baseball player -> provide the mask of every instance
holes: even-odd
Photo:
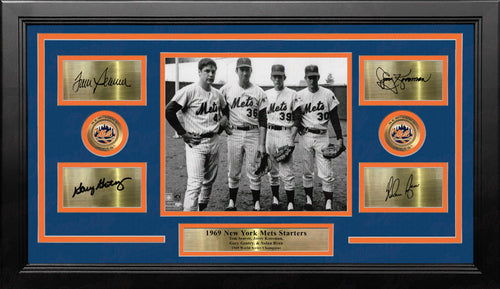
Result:
[[[207,58],[199,60],[198,67],[199,81],[186,86],[177,92],[167,106],[166,111],[166,118],[170,124],[183,139],[185,143],[187,175],[187,186],[184,198],[184,211],[201,211],[207,207],[213,183],[217,176],[219,157],[219,139],[218,134],[224,124],[224,120],[221,114],[222,110],[227,109],[225,101],[219,91],[212,86],[215,79],[217,66],[214,60]],[[184,128],[180,123],[176,114],[179,110],[183,113],[184,121]]]
[[[229,203],[226,210],[231,211],[236,210],[236,201],[244,158],[246,158],[246,167],[247,177],[249,178],[254,206],[253,210],[260,211],[260,200],[261,176],[255,173],[256,169],[255,157],[257,153],[261,154],[265,153],[266,119],[266,115],[265,110],[266,106],[265,93],[260,87],[250,82],[250,78],[252,73],[252,67],[250,58],[238,58],[236,66],[236,72],[239,79],[238,83],[225,85],[220,90],[226,102],[229,109],[229,123],[233,133],[228,138],[228,170]]]
[[[271,210],[275,211],[279,209],[279,192],[280,178],[284,185],[287,197],[289,211],[294,210],[294,199],[295,177],[293,169],[293,154],[287,160],[279,162],[273,157],[273,153],[280,147],[288,145],[293,147],[296,134],[301,121],[300,114],[300,104],[297,98],[297,93],[293,90],[283,85],[286,79],[285,68],[282,64],[276,64],[271,67],[271,79],[275,87],[265,91],[267,98],[267,124],[266,149],[270,157],[270,161],[271,167],[269,172],[271,189],[273,197]]]
[[[298,96],[301,101],[301,111],[302,115],[301,128],[303,135],[301,142],[305,151],[304,160],[303,183],[306,196],[306,210],[312,210],[314,165],[316,164],[317,168],[317,173],[322,182],[322,187],[326,202],[325,209],[331,211],[334,185],[333,166],[332,160],[326,159],[322,154],[322,149],[329,145],[328,122],[330,120],[336,134],[338,145],[343,146],[342,132],[339,120],[337,109],[339,102],[332,91],[318,85],[320,75],[317,65],[310,65],[305,67],[305,79],[308,87],[298,92]]]

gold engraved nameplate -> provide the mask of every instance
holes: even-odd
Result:
[[[447,203],[447,165],[444,163],[404,163],[400,164],[396,163],[392,164],[376,163],[372,164],[366,163],[361,163],[360,168],[361,177],[363,177],[360,192],[360,211],[385,212],[389,212],[388,208],[402,208],[396,212],[405,212],[405,208],[417,208],[422,209],[429,208],[433,212],[439,212],[446,211]],[[380,207],[382,210],[375,210]]]
[[[226,254],[235,255],[242,255],[263,254],[267,253],[271,255],[296,255],[302,253],[309,255],[333,255],[333,224],[308,224],[302,225],[298,224],[294,226],[273,224],[268,226],[255,224],[254,226],[242,225],[226,226],[222,224],[220,225],[209,225],[197,227],[185,227],[181,225],[181,254],[190,255],[222,255]]]
[[[140,208],[145,205],[142,200],[145,195],[144,176],[143,168],[139,167],[90,167],[64,166],[60,168],[62,175],[60,185],[62,192],[62,211],[67,208]]]
[[[143,62],[140,60],[73,60],[68,56],[61,59],[62,65],[60,74],[62,85],[62,102],[75,101],[94,101],[98,102],[107,101],[140,101],[143,97],[143,93],[145,89],[143,81]]]
[[[446,58],[438,56],[432,57],[419,56],[411,57],[394,56],[392,57],[375,56],[371,57],[361,57],[363,78],[361,88],[361,104],[370,105],[379,105],[389,101],[400,101],[399,105],[411,104],[418,105],[445,105],[447,100],[447,89]],[[422,57],[424,60],[417,60]],[[382,60],[374,60],[378,58]]]

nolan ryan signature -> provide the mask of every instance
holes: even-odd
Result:
[[[97,185],[85,186],[81,181],[79,185],[80,186],[74,187],[74,192],[72,198],[73,198],[77,195],[90,191],[90,195],[93,196],[97,190],[104,189],[117,186],[116,187],[116,191],[121,191],[125,189],[125,187],[123,183],[127,180],[132,180],[132,178],[130,177],[126,177],[121,180],[106,180],[106,178],[101,178],[98,183]]]
[[[392,74],[386,71],[383,68],[379,67],[376,70],[377,84],[380,88],[384,90],[388,90],[394,93],[394,94],[398,94],[400,90],[406,90],[406,83],[415,82],[424,82],[422,83],[428,82],[431,78],[432,74],[429,74],[428,79],[420,76],[412,76],[412,70],[410,69],[408,73],[403,75],[404,74],[394,73]]]
[[[93,94],[95,94],[96,90],[99,86],[104,87],[111,87],[118,86],[131,87],[131,85],[127,83],[127,78],[114,78],[107,75],[108,71],[108,67],[106,67],[101,74],[97,80],[95,77],[91,79],[89,78],[82,78],[83,72],[81,71],[76,77],[72,87],[73,91],[76,93],[81,89],[89,88],[93,88]]]
[[[388,182],[386,189],[386,193],[387,193],[385,201],[387,202],[389,198],[394,198],[403,196],[403,192],[399,193],[398,191],[400,186],[400,182],[401,182],[399,178],[394,178],[394,176],[391,176]],[[407,199],[411,199],[414,197],[414,193],[413,189],[414,189],[420,186],[420,184],[413,184],[413,174],[411,174],[408,179],[406,183],[406,186],[404,191],[404,195],[405,195]]]

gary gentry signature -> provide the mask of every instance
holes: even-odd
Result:
[[[96,89],[100,86],[104,87],[123,86],[128,87],[132,87],[127,82],[127,78],[118,78],[108,77],[107,72],[108,74],[108,67],[106,67],[97,80],[95,77],[93,79],[87,78],[82,78],[82,71],[77,75],[73,84],[72,88],[75,93],[79,91],[80,88],[89,88],[87,87],[93,88],[93,94],[95,94]]]
[[[412,70],[410,69],[408,73],[404,75],[397,73],[390,74],[392,73],[386,72],[383,68],[379,67],[376,70],[377,84],[380,88],[384,90],[388,90],[394,93],[394,94],[398,94],[400,90],[405,90],[406,86],[406,83],[413,82],[428,82],[430,79],[432,74],[429,74],[427,79],[423,77],[419,76],[412,76]]]
[[[132,180],[132,178],[130,177],[126,177],[119,181],[112,180],[106,181],[106,178],[101,178],[96,186],[94,185],[88,186],[84,186],[82,182],[81,181],[78,187],[74,187],[74,192],[72,197],[73,199],[76,195],[84,193],[90,191],[90,195],[93,196],[96,191],[100,189],[103,189],[115,186],[117,191],[121,191],[125,189],[124,182],[124,181],[128,180]]]
[[[395,178],[391,176],[387,185],[386,192],[387,193],[385,201],[388,201],[388,199],[396,197],[399,197],[403,195],[402,193],[398,193],[398,191],[400,184],[400,180],[399,178]],[[413,189],[418,187],[421,185],[419,184],[413,184],[413,174],[411,174],[408,179],[406,184],[405,193],[404,191],[405,196],[409,199],[413,199],[414,193]]]

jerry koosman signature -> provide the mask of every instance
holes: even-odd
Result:
[[[425,78],[421,76],[412,76],[412,70],[410,69],[408,73],[404,74],[396,73],[390,73],[386,71],[383,68],[379,67],[376,70],[377,85],[384,90],[388,90],[394,93],[394,94],[398,94],[401,90],[406,90],[406,83],[416,82],[420,82],[424,83],[430,81],[432,74]]]

